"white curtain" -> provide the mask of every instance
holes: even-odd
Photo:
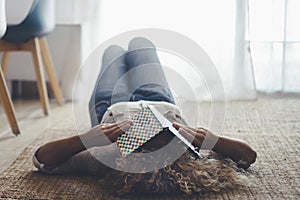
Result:
[[[278,91],[300,91],[299,77],[300,73],[299,59],[300,47],[300,28],[298,24],[300,5],[300,0],[209,0],[191,0],[187,1],[179,0],[128,0],[124,1],[116,0],[102,0],[100,15],[100,21],[99,44],[116,35],[124,32],[142,28],[157,28],[168,29],[183,34],[198,43],[208,54],[214,62],[223,82],[227,100],[236,99],[255,99],[257,90],[269,92]],[[195,80],[193,86],[196,91],[202,92],[203,86],[201,81]],[[99,70],[98,66],[94,66],[93,73]],[[89,85],[95,83],[89,79]],[[164,64],[163,54],[161,54],[162,62]],[[182,92],[183,97],[188,98]],[[168,81],[176,81],[171,79]]]
[[[245,11],[247,4],[243,1],[236,7],[236,0],[209,0],[191,0],[187,1],[179,0],[129,0],[125,1],[113,0],[103,0],[101,12],[101,30],[100,34],[102,41],[120,33],[141,28],[157,28],[168,29],[183,34],[198,43],[208,54],[216,65],[223,82],[227,99],[255,98],[256,93],[253,80],[250,56],[245,39],[245,24],[247,20]],[[202,81],[194,80],[194,89],[203,93]],[[235,20],[237,14],[241,17],[239,22]],[[241,10],[242,7],[242,12],[235,12]],[[177,80],[168,80],[172,82]],[[162,57],[162,65],[164,61]]]
[[[249,10],[250,22],[249,39],[251,42],[251,48],[253,60],[256,84],[258,90],[269,92],[300,92],[300,25],[299,21],[300,17],[300,0],[249,0]]]

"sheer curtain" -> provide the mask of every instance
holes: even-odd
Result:
[[[191,0],[187,1],[179,0],[129,0],[125,1],[111,0],[103,0],[101,12],[101,29],[100,36],[103,41],[115,35],[128,31],[141,28],[157,28],[168,29],[183,34],[198,43],[209,55],[215,64],[222,79],[227,99],[255,98],[256,94],[253,77],[250,54],[247,47],[248,43],[245,39],[246,33],[247,17],[246,12],[247,2],[238,0],[228,0],[224,1],[220,0]],[[200,92],[203,87],[195,79],[194,84],[194,88]]]
[[[296,54],[300,52],[300,27],[295,19],[300,19],[299,12],[299,0],[225,0],[191,0],[187,1],[179,0],[129,0],[125,1],[113,0],[102,0],[100,12],[100,21],[99,44],[116,35],[124,32],[142,28],[157,28],[168,29],[183,34],[196,42],[204,49],[214,62],[222,80],[227,100],[236,99],[255,99],[257,90],[270,92],[277,91],[300,91],[299,77],[300,73],[300,57]],[[193,86],[195,90],[201,92],[203,88],[201,81],[195,80]],[[94,66],[93,73],[99,70],[98,66]],[[164,64],[164,55],[160,55]],[[89,79],[89,85],[95,83]],[[183,98],[189,98],[183,94]]]
[[[266,0],[262,1],[258,0],[249,0],[249,11],[250,21],[249,38],[251,45],[256,83],[258,90],[269,92],[300,92],[300,29],[300,25],[299,21],[300,17],[300,0]]]

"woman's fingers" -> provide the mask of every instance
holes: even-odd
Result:
[[[192,129],[192,128],[185,125],[174,122],[173,125],[173,127],[177,129],[178,130],[181,128],[185,128],[185,129],[189,128]]]
[[[173,125],[174,128],[178,130],[179,130],[179,129],[181,126],[181,124],[174,122]]]
[[[121,126],[122,124],[131,123],[133,122],[130,120],[125,120],[117,123],[107,124],[103,124],[102,123],[101,128],[107,130],[113,128],[115,128],[117,126]]]
[[[194,133],[183,128],[179,128],[178,132],[190,142],[193,143],[193,142],[195,138],[195,133]]]
[[[107,125],[102,127],[102,131],[110,140],[111,141],[115,140],[116,138],[122,134],[131,127],[132,123],[132,121],[130,120],[127,120],[117,123]]]
[[[197,129],[180,124],[177,123],[173,123],[173,125],[177,130],[178,128],[179,133],[181,134],[192,143],[196,146],[201,147],[202,144],[205,137],[205,132],[201,131],[200,131]]]
[[[131,127],[131,124],[124,124],[121,126],[111,133],[110,133],[108,137],[109,137],[111,141],[115,141],[115,139],[119,137],[121,135],[127,130]]]
[[[124,121],[112,124],[102,126],[101,129],[102,127],[102,131],[108,133],[113,132],[119,128],[126,124],[130,124],[131,126],[132,122],[131,120],[126,120]]]
[[[173,124],[173,128],[174,127],[178,130],[180,128],[182,128],[190,130],[190,131],[198,133],[197,135],[201,134],[202,135],[205,137],[207,133],[207,132],[208,131],[203,128],[194,128],[184,125],[174,122]]]
[[[200,133],[201,134],[205,134],[206,130],[202,128],[201,129],[199,128],[195,128],[191,127],[181,124],[175,122],[172,124],[174,125],[172,126],[178,130],[179,128],[183,128],[188,129],[194,132]]]

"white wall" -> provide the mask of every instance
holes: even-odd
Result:
[[[50,49],[58,76],[65,98],[70,100],[72,96],[73,83],[77,72],[80,67],[81,63],[88,55],[97,43],[95,37],[94,31],[97,30],[97,9],[100,5],[100,1],[94,0],[56,0],[56,29],[47,37]],[[6,80],[35,80],[35,75],[32,60],[30,54],[23,52],[19,53],[13,53],[10,60]],[[32,4],[33,0],[7,0],[6,8],[7,20],[9,24],[18,24],[25,18]]]

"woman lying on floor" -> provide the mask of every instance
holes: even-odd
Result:
[[[202,193],[240,186],[244,176],[237,169],[243,168],[247,169],[256,159],[256,153],[246,142],[235,139],[218,136],[205,129],[189,127],[181,117],[178,108],[175,104],[156,52],[155,47],[150,41],[144,38],[135,38],[129,42],[128,52],[116,45],[107,48],[102,59],[102,67],[90,103],[90,114],[93,128],[82,134],[48,143],[40,147],[35,153],[33,159],[34,164],[40,171],[51,174],[74,173],[86,173],[95,174],[104,177],[105,184],[113,187],[122,194],[131,192],[146,193],[173,193],[182,192],[189,194],[197,192]],[[120,153],[115,142],[117,138],[132,126],[131,117],[149,105],[153,105],[170,120],[181,135],[187,138],[194,138],[192,142],[194,146],[201,147],[205,137],[209,141],[217,141],[211,152],[200,159],[196,159],[189,151],[184,152],[177,160],[153,171],[144,173],[131,173],[113,169],[99,162],[106,157],[118,157]],[[174,135],[169,131],[164,129],[134,152],[151,152],[160,149],[174,139]],[[118,164],[132,171],[146,163],[136,163],[124,160]],[[144,162],[155,163],[156,158]],[[142,66],[141,70],[134,70]],[[114,91],[117,84],[118,91]],[[181,142],[175,143],[184,146]]]

